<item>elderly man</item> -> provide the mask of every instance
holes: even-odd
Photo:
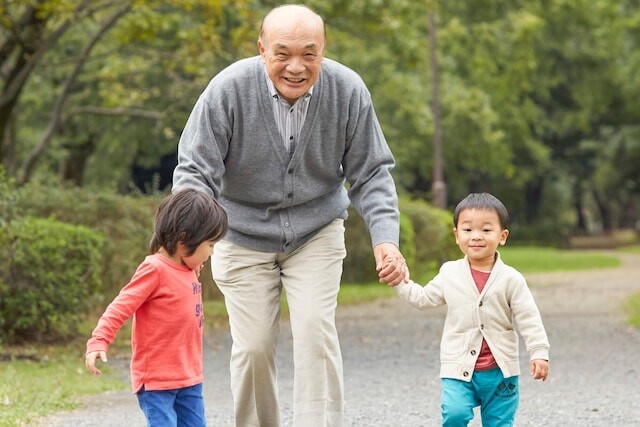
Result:
[[[408,271],[398,247],[399,219],[396,189],[390,173],[395,163],[375,114],[369,92],[360,77],[350,69],[324,57],[325,35],[323,19],[304,5],[286,5],[275,8],[264,18],[258,41],[259,56],[239,60],[216,75],[199,98],[184,129],[178,148],[179,162],[174,173],[174,188],[193,187],[212,192],[229,213],[229,232],[216,246],[212,262],[213,278],[225,297],[233,343],[231,358],[231,382],[237,426],[280,426],[275,357],[282,289],[286,291],[294,344],[294,422],[296,426],[341,426],[343,402],[343,370],[335,314],[345,252],[344,223],[351,202],[367,222],[380,281],[393,285],[408,279]]]

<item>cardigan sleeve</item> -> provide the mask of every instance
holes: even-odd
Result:
[[[549,350],[550,346],[539,309],[536,304],[533,296],[523,276],[516,280],[517,284],[511,296],[511,307],[515,323],[531,359],[540,359],[549,360]]]
[[[422,309],[437,307],[444,305],[445,301],[441,285],[439,284],[438,275],[434,279],[424,286],[419,285],[411,280],[406,283],[401,283],[395,287],[396,293],[415,308]]]

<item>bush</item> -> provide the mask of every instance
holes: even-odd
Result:
[[[374,282],[378,280],[371,242],[371,238],[365,223],[361,216],[357,213],[353,207],[350,207],[348,212],[349,216],[345,222],[345,241],[347,256],[344,261],[342,280],[351,283],[370,282]]]
[[[0,257],[2,261],[0,275],[0,341],[15,343],[30,341],[51,342],[73,337],[77,332],[77,325],[90,308],[100,287],[102,270],[100,261],[104,240],[101,235],[85,227],[71,225],[51,220],[26,217],[8,223],[0,237]]]
[[[422,276],[434,274],[444,262],[461,257],[462,255],[455,241],[453,234],[453,220],[451,212],[437,208],[424,201],[411,199],[403,197],[400,201],[400,210],[410,219],[414,233],[413,243],[415,247],[415,262],[411,263],[407,257],[408,264],[414,279],[421,280]]]
[[[569,233],[570,228],[554,218],[546,218],[524,226],[517,224],[510,225],[509,244],[516,246],[540,246],[545,247],[568,248],[570,240]]]
[[[85,226],[98,232],[107,237],[101,255],[97,260],[104,272],[102,292],[108,303],[130,279],[138,265],[148,253],[148,244],[153,228],[153,216],[161,196],[124,196],[102,191],[33,182],[20,189],[19,206],[22,215],[49,218],[66,223]]]
[[[11,220],[11,218],[15,217],[15,213],[17,209],[18,202],[17,194],[13,188],[13,182],[7,179],[4,173],[4,169],[0,166],[0,229],[4,229]]]
[[[424,275],[434,273],[444,261],[457,258],[461,256],[460,252],[454,240],[452,231],[453,227],[452,217],[450,213],[431,206],[425,202],[401,198],[400,203],[400,249],[407,262],[413,278],[418,279]],[[363,219],[350,207],[349,217],[345,223],[346,230],[345,234],[347,254],[344,264],[343,281],[356,283],[377,281],[377,275],[369,233]]]

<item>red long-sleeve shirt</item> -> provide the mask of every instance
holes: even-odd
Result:
[[[133,316],[132,338],[131,373],[132,389],[135,394],[144,384],[145,390],[166,390],[192,386],[203,382],[202,355],[202,344],[204,321],[202,301],[202,287],[194,271],[160,254],[148,255],[138,267],[130,282],[124,287],[102,315],[87,344],[87,352],[102,350],[107,351],[117,332],[127,319]]]

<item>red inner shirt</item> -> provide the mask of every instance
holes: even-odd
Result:
[[[483,338],[479,356],[475,365],[475,370],[489,370],[498,366],[485,339]],[[479,292],[481,293],[490,275],[490,272],[478,271],[480,270],[471,269],[472,276]]]

